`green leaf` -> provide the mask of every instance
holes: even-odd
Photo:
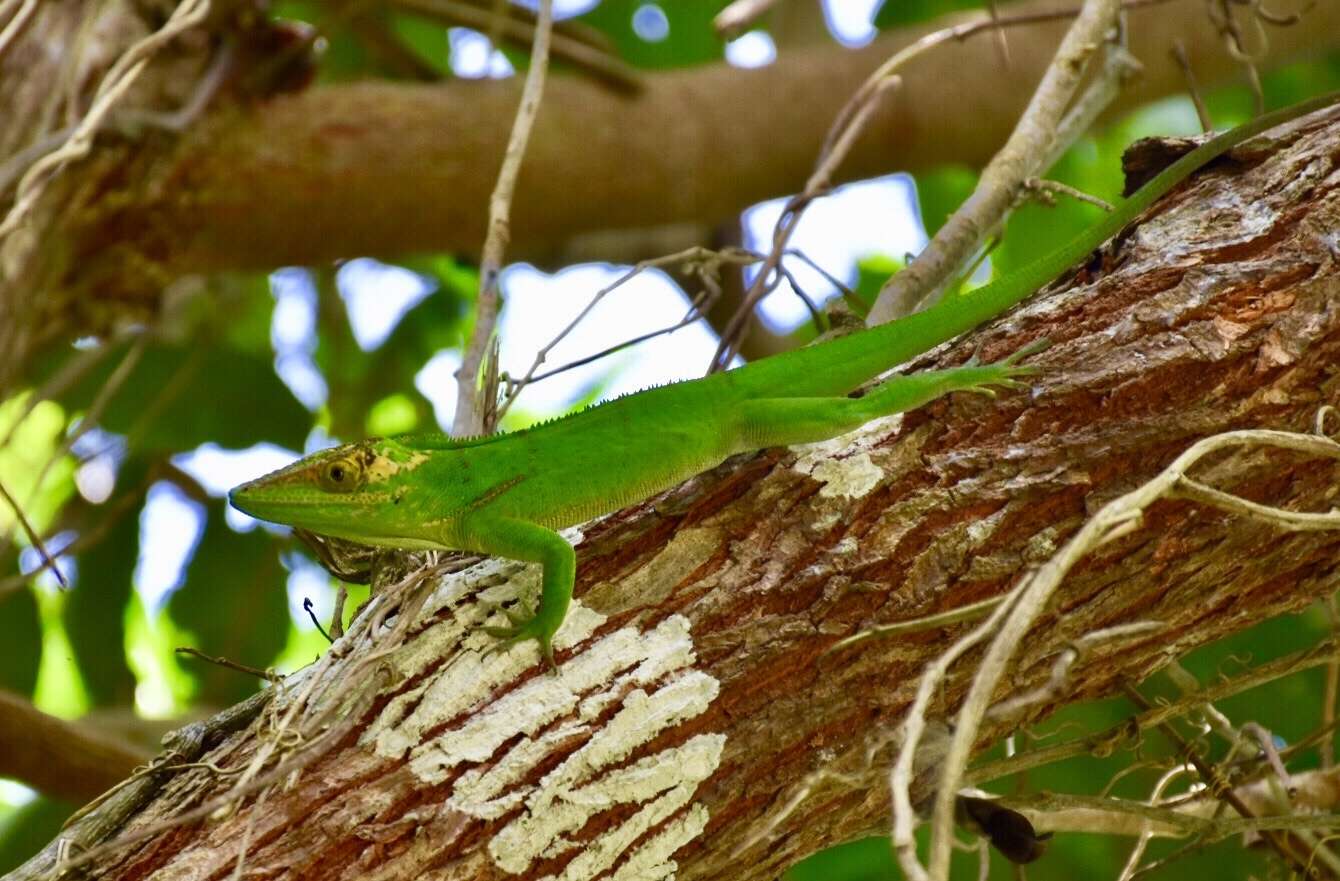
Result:
[[[131,594],[140,541],[139,511],[143,508],[147,464],[137,459],[124,463],[118,476],[118,488],[110,504],[94,506],[81,503],[70,512],[81,535],[87,536],[100,529],[107,530],[94,545],[77,556],[78,576],[64,603],[63,622],[88,694],[94,706],[133,706],[136,680],[126,660],[125,612]]]
[[[312,424],[312,418],[276,375],[270,354],[238,351],[207,340],[185,345],[148,344],[124,383],[113,394],[98,422],[105,430],[129,436],[130,447],[141,452],[177,452],[211,441],[230,448],[246,447],[263,440],[300,450]],[[60,399],[70,410],[87,410],[133,348],[123,343]]]
[[[351,438],[363,432],[372,407],[392,395],[404,396],[413,407],[416,425],[434,425],[434,413],[431,403],[414,387],[415,376],[434,355],[445,349],[461,347],[468,304],[473,298],[474,273],[441,259],[430,263],[409,263],[405,267],[436,278],[440,287],[409,310],[380,347],[372,352],[364,352],[354,342],[345,309],[335,314],[335,304],[323,302],[322,331],[314,360],[330,384],[331,431],[336,437]],[[322,294],[328,299],[333,295],[328,290]]]
[[[194,635],[194,647],[212,656],[220,656],[261,670],[269,666],[284,646],[289,626],[285,571],[279,562],[272,538],[260,528],[249,533],[236,533],[224,521],[222,501],[210,504],[203,537],[187,569],[185,584],[169,598],[168,613],[177,625]],[[182,662],[200,685],[200,699],[214,706],[228,706],[256,692],[260,682],[255,677],[192,658],[184,658]]]
[[[942,167],[915,175],[917,202],[922,223],[928,237],[933,237],[949,218],[972,193],[977,181],[977,174],[965,166],[955,165]]]
[[[42,629],[36,599],[30,589],[20,588],[0,598],[0,686],[23,695],[31,695],[37,680],[42,644]],[[4,571],[11,571],[7,565]]]
[[[58,835],[65,821],[74,811],[74,805],[39,796],[27,804],[15,808],[6,815],[0,813],[0,873],[6,873],[15,868],[37,853]]]

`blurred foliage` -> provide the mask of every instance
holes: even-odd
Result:
[[[371,352],[363,352],[353,336],[349,315],[333,272],[316,273],[318,341],[314,362],[329,384],[329,430],[336,437],[356,437],[368,433],[367,424],[375,408],[394,396],[403,412],[406,405],[413,412],[401,415],[399,431],[436,430],[432,404],[415,386],[415,376],[438,351],[462,348],[467,330],[466,318],[478,283],[476,271],[445,257],[402,264],[417,273],[435,291],[410,308],[383,343]]]
[[[36,598],[30,590],[15,590],[0,598],[0,687],[21,694],[31,694],[37,683],[41,646],[42,631]],[[12,571],[13,560],[3,560],[7,565],[5,571]]]
[[[578,19],[608,36],[621,57],[638,67],[651,69],[688,66],[720,60],[723,52],[721,41],[713,30],[712,19],[727,4],[718,0],[676,0],[660,3],[649,3],[644,0],[604,0]],[[648,28],[658,30],[664,26],[664,38],[644,40],[638,32],[647,33]]]
[[[969,0],[885,0],[880,3],[873,20],[875,27],[884,30],[923,23],[944,14],[979,9],[983,4]]]
[[[124,615],[133,590],[133,576],[140,549],[140,520],[137,514],[143,504],[146,487],[147,468],[141,460],[123,464],[120,476],[129,487],[124,502],[115,513],[103,510],[98,506],[80,504],[71,506],[82,536],[92,536],[97,529],[103,533],[78,559],[78,574],[75,586],[65,597],[63,620],[87,693],[96,707],[133,705],[136,681],[126,658]]]
[[[136,341],[117,346],[59,399],[69,411],[87,411],[107,388],[112,390],[97,420],[103,430],[126,437],[129,445],[143,454],[165,454],[190,449],[210,441],[226,447],[241,447],[264,440],[290,447],[300,447],[310,428],[310,416],[275,374],[271,354],[252,352],[229,345],[227,340],[211,340],[205,334],[182,344]],[[263,426],[252,425],[256,413],[266,413]],[[113,381],[114,374],[127,377],[119,387]],[[243,396],[236,391],[242,387],[249,391]]]
[[[38,797],[27,803],[7,811],[0,811],[0,873],[5,873],[17,867],[58,835],[64,822],[74,810],[75,806],[43,797]]]
[[[437,428],[432,405],[414,381],[435,354],[459,350],[471,327],[476,268],[449,255],[427,255],[400,263],[430,290],[404,312],[383,341],[364,349],[353,332],[349,283],[334,266],[283,272],[310,290],[314,337],[289,350],[274,309],[283,285],[260,274],[219,276],[172,300],[154,328],[128,328],[121,338],[53,348],[29,370],[30,388],[0,404],[0,476],[54,552],[70,547],[63,564],[73,587],[60,593],[50,575],[36,575],[37,559],[7,508],[0,505],[0,527],[12,540],[0,544],[0,686],[26,694],[50,712],[72,714],[91,707],[182,714],[231,704],[257,689],[258,679],[170,651],[183,643],[254,668],[292,670],[322,652],[326,642],[304,617],[291,618],[288,588],[329,592],[333,584],[284,530],[232,528],[217,481],[185,467],[183,456],[201,449],[245,450],[267,443],[295,453],[339,438]],[[312,23],[323,38],[322,81],[453,77],[448,24],[381,4],[278,0],[272,14]],[[602,0],[563,27],[648,72],[720,61],[725,50],[710,24],[726,0]],[[1136,136],[1198,130],[1189,102],[1179,99],[1141,109],[1083,141],[1059,162],[1051,177],[1111,199],[1120,191],[1120,151]],[[198,518],[204,527],[165,597],[145,595],[146,501],[164,483],[175,488],[182,517]],[[1191,655],[1184,664],[1204,682],[1251,657],[1255,663],[1314,644],[1329,631],[1320,614],[1273,621]],[[1032,203],[1017,211],[983,275],[1028,261],[1095,217],[1099,209],[1060,196],[1053,207]],[[1256,720],[1291,741],[1318,725],[1321,671],[1271,684],[1269,701],[1252,692],[1221,705],[1238,721]],[[886,839],[874,836],[816,855],[788,874],[792,881],[860,881],[897,877]],[[1069,834],[1054,841],[1047,856],[1028,870],[1034,880],[1113,876],[1130,843]],[[40,797],[0,814],[0,872],[52,838],[70,808]],[[1132,757],[1074,759],[995,786],[1096,794]],[[928,233],[937,230],[977,183],[973,170],[947,166],[917,176],[918,209]],[[1340,59],[1329,57],[1268,74],[1264,96],[1273,108],[1340,84]],[[1150,877],[1243,877],[1261,871],[1262,859],[1229,841]],[[980,5],[966,0],[885,0],[873,20],[877,28],[901,27]],[[1117,700],[1069,707],[1043,727],[1041,736],[1099,729],[1125,719],[1131,707]],[[852,293],[868,306],[905,255],[873,255],[861,261]],[[1217,124],[1228,125],[1252,112],[1251,94],[1238,88],[1208,97]],[[306,389],[300,402],[275,367],[288,358],[303,363],[324,383],[324,391]],[[626,356],[621,354],[572,404],[597,401]],[[1121,782],[1116,792],[1136,798],[1150,786],[1150,774],[1136,772]],[[959,855],[955,877],[976,878],[976,856]],[[554,414],[509,412],[508,428]],[[509,62],[524,66],[526,53],[513,42],[502,47]],[[345,609],[347,622],[367,592],[357,587]],[[1013,870],[994,856],[992,877],[1010,877]],[[1143,755],[1168,754],[1151,734]],[[795,330],[797,343],[813,338],[813,326]],[[492,0],[464,0],[464,5],[487,10]],[[1171,695],[1151,684],[1149,697]]]
[[[225,527],[222,501],[210,501],[204,535],[186,571],[184,585],[170,596],[166,611],[172,619],[192,636],[191,645],[207,655],[231,659],[253,666],[267,666],[285,645],[289,624],[284,572],[269,536],[260,529],[241,534]],[[223,708],[246,698],[256,689],[257,683],[229,669],[195,659],[184,665],[194,673],[199,686],[197,697],[207,706]]]

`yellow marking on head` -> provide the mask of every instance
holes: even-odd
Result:
[[[365,476],[367,484],[382,483],[400,474],[411,472],[430,458],[427,454],[419,452],[410,453],[400,460],[369,450],[366,452],[365,469]]]

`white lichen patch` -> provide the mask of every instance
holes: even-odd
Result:
[[[861,498],[878,486],[884,475],[881,469],[873,463],[868,453],[862,452],[843,459],[828,459],[816,465],[810,473],[813,478],[824,484],[819,491],[819,496],[825,498],[836,497]]]
[[[626,821],[584,845],[558,878],[584,880],[606,869],[648,830],[660,824],[689,803],[698,784],[716,769],[724,741],[723,735],[699,735],[677,748],[669,749],[611,773],[585,787],[553,786],[547,777],[527,801],[527,811],[510,823],[489,843],[489,851],[498,867],[512,873],[523,873],[536,858],[559,855],[571,848],[565,836],[581,828],[592,816],[621,804],[642,804],[641,808]]]
[[[793,445],[788,448],[800,455],[793,468],[808,474],[817,462],[847,450],[868,450],[881,440],[897,430],[902,420],[902,413],[873,420],[850,432],[813,443]]]
[[[791,447],[800,455],[792,467],[824,484],[818,494],[824,498],[844,497],[860,498],[872,491],[886,476],[883,470],[875,464],[868,452],[877,443],[896,429],[901,420],[901,413],[869,423],[847,434],[816,443]],[[839,458],[834,458],[840,453],[846,454]]]
[[[450,608],[453,617],[431,624],[410,649],[390,659],[399,672],[423,680],[388,704],[362,739],[383,757],[408,759],[408,769],[427,786],[453,780],[446,807],[483,820],[511,817],[488,844],[489,857],[506,872],[523,873],[539,859],[572,856],[555,879],[583,879],[619,866],[613,877],[636,881],[673,877],[675,851],[702,832],[708,811],[692,801],[699,784],[717,770],[725,735],[701,734],[630,763],[627,758],[651,739],[706,711],[719,692],[717,680],[691,667],[695,660],[688,619],[674,614],[646,633],[630,626],[590,639],[606,618],[574,601],[555,645],[581,648],[551,675],[534,675],[510,691],[506,686],[539,662],[533,643],[484,658],[483,651],[494,641],[477,630],[493,614],[495,605],[531,593],[532,571],[499,581],[501,568],[484,564],[446,583],[426,605],[435,609]],[[619,821],[591,840],[572,837],[601,814],[618,810]],[[536,781],[536,767],[558,764]]]
[[[635,852],[611,877],[611,881],[659,881],[673,877],[678,865],[671,857],[678,849],[701,834],[708,820],[708,811],[700,805],[693,805],[682,815],[670,823],[659,833]]]

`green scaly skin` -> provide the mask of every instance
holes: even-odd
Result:
[[[461,441],[439,434],[370,439],[322,451],[230,491],[231,504],[252,516],[371,546],[474,551],[543,565],[542,594],[533,617],[513,617],[513,627],[485,629],[508,646],[534,638],[552,664],[552,641],[571,600],[575,571],[575,552],[556,530],[632,504],[744,451],[829,439],[877,418],[916,407],[952,391],[990,392],[993,386],[1010,388],[1035,370],[1017,363],[1029,349],[996,363],[893,377],[857,399],[845,395],[887,370],[969,330],[1009,308],[1080,261],[1193,171],[1247,138],[1340,100],[1334,93],[1266,115],[1209,140],[1166,168],[1099,222],[1057,250],[1003,278],[914,315],[844,337],[769,358],[727,372],[642,391],[522,432]]]

